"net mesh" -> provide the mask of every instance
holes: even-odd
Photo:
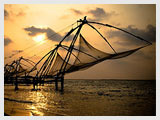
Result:
[[[31,63],[33,61],[28,61],[27,59],[21,58],[17,60],[12,62],[12,64],[8,65],[9,64],[5,65],[4,70],[4,76],[7,77],[5,76],[11,77],[20,76],[25,75],[25,74],[30,72],[30,70],[34,65],[35,64]],[[37,68],[33,69],[36,70],[36,69]]]
[[[106,53],[95,48],[87,42],[83,36],[81,35],[80,34],[79,41],[79,48],[77,56],[73,64],[66,63],[61,56],[57,53],[57,55],[55,61],[50,70],[49,74],[52,75],[56,75],[60,70],[63,63],[63,62],[68,65],[67,66],[65,70],[65,73],[70,73],[72,72],[86,69],[92,66],[105,60],[113,59],[117,59],[125,57],[135,52],[143,47],[138,48],[127,51],[122,52],[113,54]]]
[[[82,35],[80,35],[79,46],[79,51],[78,56],[77,57],[79,60],[76,59],[74,63],[74,65],[78,66],[76,65],[80,66],[84,64],[96,61],[103,58],[105,56],[110,56],[110,54],[103,52],[97,49],[92,46],[86,41]],[[82,52],[80,52],[80,51],[84,51]],[[85,54],[86,53],[88,54]]]
[[[60,56],[58,52],[57,51],[57,55],[53,65],[52,65],[50,70],[49,75],[55,75],[59,72],[64,61],[62,57]],[[66,70],[70,68],[71,66],[68,62],[68,65],[66,62],[63,64],[67,64],[66,68]]]

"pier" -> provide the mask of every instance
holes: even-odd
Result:
[[[59,89],[59,84],[60,86],[60,91],[63,91],[64,89],[64,77],[50,77],[52,76],[45,78],[45,80],[40,79],[40,78],[29,76],[24,76],[20,77],[15,77],[5,78],[5,80],[4,84],[8,85],[7,84],[13,85],[15,86],[15,90],[18,90],[19,89],[19,85],[33,85],[33,89],[31,90],[35,90],[39,87],[37,86],[41,86],[45,84],[55,84],[55,90],[58,91]]]

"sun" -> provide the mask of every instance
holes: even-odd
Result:
[[[34,41],[38,43],[43,43],[46,37],[45,34],[40,34],[34,37],[33,38]]]

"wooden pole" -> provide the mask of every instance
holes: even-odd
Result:
[[[65,90],[64,89],[64,76],[62,76],[61,79],[61,91]]]
[[[78,29],[75,35],[74,36],[69,48],[64,60],[61,66],[60,72],[58,73],[62,73],[57,75],[59,77],[61,75],[63,75],[59,78],[61,78],[61,91],[65,90],[64,89],[64,78],[65,70],[71,56],[72,51],[74,47],[74,45],[79,34],[81,30],[83,25],[87,23],[86,17],[85,16],[83,21],[81,20],[82,23],[78,26],[77,27]],[[57,87],[57,83],[56,82],[58,81],[55,81],[56,89]],[[61,43],[63,40],[58,44],[61,45]]]
[[[58,91],[58,77],[56,77],[55,80],[55,90]]]
[[[35,77],[33,77],[33,90],[35,90]]]
[[[16,78],[15,83],[15,90],[18,90],[18,86],[17,75],[16,77],[15,80]]]

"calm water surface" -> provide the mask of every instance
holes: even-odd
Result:
[[[55,92],[53,84],[47,84],[43,86],[39,86],[40,90],[36,91],[32,91],[32,86],[20,86],[18,91],[14,91],[14,86],[5,86],[5,94],[4,92],[5,101],[4,105],[5,107],[5,111],[7,114],[16,116],[18,115],[22,116],[26,115],[51,116],[59,116],[63,115],[68,116],[117,116],[115,115],[122,116],[146,116],[155,115],[156,111],[155,112],[156,106],[156,85],[154,80],[148,80],[144,81],[136,80],[65,80],[64,93]]]

